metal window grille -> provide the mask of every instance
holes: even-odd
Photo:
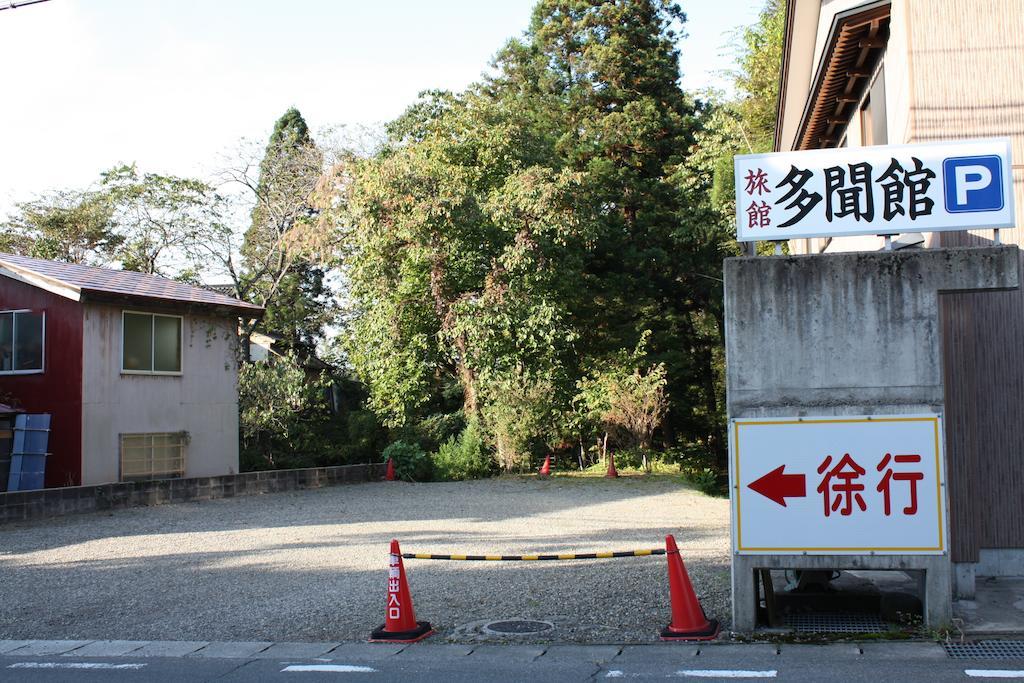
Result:
[[[183,432],[170,433],[121,434],[121,481],[179,477],[183,476],[185,472],[186,436]]]

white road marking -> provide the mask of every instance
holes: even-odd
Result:
[[[1005,679],[1016,678],[1024,679],[1024,670],[995,670],[973,669],[965,669],[965,674],[970,677],[979,678],[1001,678]]]
[[[144,663],[114,664],[98,662],[19,662],[10,665],[6,668],[13,669],[77,669],[100,670],[136,670],[141,669],[148,665]]]
[[[676,675],[686,677],[730,678],[774,678],[778,675],[776,670],[765,670],[761,671],[755,670],[682,670],[676,672]]]
[[[372,673],[378,671],[372,667],[340,664],[317,664],[315,665],[289,665],[282,669],[281,672],[329,672],[352,673]]]
[[[620,670],[609,670],[606,675],[606,678],[620,678],[624,676],[623,672]]]

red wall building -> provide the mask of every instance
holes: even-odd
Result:
[[[50,413],[52,417],[45,485],[49,488],[81,484],[82,422],[83,313],[81,304],[22,282],[5,278],[0,294],[0,311],[28,309],[44,313],[45,336],[44,353],[44,372],[36,374],[0,374],[0,402],[17,401],[18,407],[30,413]]]

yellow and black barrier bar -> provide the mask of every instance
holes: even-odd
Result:
[[[479,561],[538,561],[561,560],[582,560],[663,555],[667,552],[662,548],[625,551],[582,553],[543,554],[509,555],[477,555],[455,554],[403,553],[402,558],[407,559],[440,560]]]

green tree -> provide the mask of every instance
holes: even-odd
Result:
[[[309,378],[300,362],[293,354],[274,358],[274,362],[246,363],[239,369],[239,419],[243,468],[247,470],[303,466],[309,466],[326,447],[317,428],[322,422],[326,407],[323,395],[329,380],[324,376]]]
[[[103,192],[66,190],[52,193],[31,201],[17,204],[17,213],[3,224],[3,233],[0,237],[0,250],[41,258],[74,263],[101,264],[108,262],[116,252],[124,239],[114,231],[114,208]]]
[[[704,198],[684,191],[677,177],[686,164],[705,111],[678,87],[679,62],[676,46],[685,17],[675,2],[648,0],[608,3],[583,0],[548,0],[538,4],[525,40],[512,42],[499,56],[498,64],[503,67],[490,86],[498,95],[516,100],[521,108],[534,108],[540,126],[558,139],[554,146],[561,163],[584,174],[583,185],[594,207],[598,238],[585,255],[579,292],[572,302],[572,319],[588,323],[579,327],[580,338],[574,345],[582,362],[635,347],[642,330],[651,330],[649,349],[653,359],[666,365],[671,408],[665,430],[667,439],[714,439],[717,423],[705,415],[721,411],[714,380],[713,350],[720,342],[713,310],[720,307],[721,250],[717,232],[706,229]]]
[[[256,200],[251,213],[251,223],[245,234],[242,249],[244,256],[254,263],[262,264],[277,255],[277,247],[282,235],[294,224],[307,218],[315,212],[309,197],[320,176],[320,164],[309,164],[319,156],[304,119],[298,109],[290,108],[276,121],[261,161],[253,192]]]
[[[123,269],[166,276],[178,275],[189,265],[196,245],[206,240],[217,228],[220,199],[211,186],[201,180],[149,173],[140,176],[135,165],[121,165],[101,174],[100,189],[112,209],[115,229],[120,241],[115,256]]]
[[[458,98],[448,97],[440,118],[414,121],[418,109],[395,127],[401,137],[377,157],[357,165],[349,197],[348,271],[355,306],[349,357],[370,388],[372,405],[395,426],[417,415],[443,383],[438,377],[455,377],[462,386],[464,409],[468,418],[480,413],[482,394],[514,373],[554,374],[569,338],[560,320],[559,292],[571,286],[556,268],[572,261],[561,256],[579,245],[580,224],[566,207],[575,178],[531,164],[535,141],[518,113],[474,92]]]
[[[259,326],[265,331],[281,336],[284,346],[305,356],[313,353],[317,342],[323,335],[324,327],[333,320],[334,309],[331,293],[325,282],[325,271],[301,247],[290,254],[291,248],[300,245],[286,245],[291,237],[315,224],[318,211],[314,195],[323,175],[323,156],[310,135],[307,123],[297,109],[291,107],[276,121],[259,167],[259,176],[253,191],[256,201],[251,214],[251,223],[244,236],[242,253],[245,270],[242,283],[249,296],[256,296],[265,302],[266,313]]]
[[[324,336],[326,327],[336,319],[337,311],[333,293],[327,283],[325,269],[304,259],[298,259],[290,266],[289,271],[281,281],[275,297],[268,303],[264,317],[259,324],[260,329],[279,336],[279,345],[288,350],[292,350],[304,357],[314,354],[318,343]]]
[[[267,146],[244,145],[237,156],[219,175],[220,181],[243,192],[230,194],[235,202],[248,205],[248,227],[243,231],[237,229],[238,210],[226,212],[236,220],[224,220],[214,234],[197,246],[203,253],[197,258],[230,279],[235,297],[261,305],[269,311],[268,317],[278,328],[269,331],[282,333],[289,347],[304,353],[311,337],[319,336],[323,321],[331,319],[329,300],[323,295],[325,274],[322,268],[331,247],[328,233],[319,223],[326,183],[333,182],[324,153],[308,135],[308,130],[297,111],[291,110],[278,122]],[[241,357],[247,357],[248,341],[257,324],[257,320],[243,320],[240,325]],[[299,326],[311,321],[313,326],[307,330]]]
[[[654,431],[660,425],[668,406],[665,388],[668,380],[664,363],[648,364],[646,346],[649,334],[645,332],[632,352],[620,351],[610,358],[603,359],[577,384],[579,391],[574,401],[590,422],[613,434],[620,445],[640,447],[643,467],[650,472],[651,462],[648,453]]]
[[[769,152],[773,149],[776,119],[780,70],[782,59],[782,40],[785,23],[785,0],[766,0],[756,23],[744,29],[740,34],[741,44],[738,56],[738,69],[733,75],[735,85],[740,95],[737,106],[744,143],[751,153]]]
[[[352,322],[347,355],[370,390],[372,407],[394,425],[421,418],[449,378],[459,381],[466,417],[478,417],[505,468],[514,467],[534,448],[565,439],[577,382],[595,361],[635,347],[643,331],[649,330],[651,364],[664,364],[666,390],[672,402],[664,429],[667,438],[721,442],[714,348],[719,347],[721,244],[701,220],[709,211],[703,198],[697,210],[685,165],[704,113],[678,86],[679,63],[675,44],[685,17],[676,4],[667,0],[541,0],[523,39],[511,41],[496,57],[494,75],[460,94],[431,92],[388,128],[388,139],[379,154],[356,165],[347,188],[343,234],[347,275],[352,285]]]
[[[715,454],[715,465],[722,471],[726,466],[725,411],[724,311],[721,294],[721,258],[739,254],[741,250],[735,239],[735,215],[733,159],[734,155],[771,151],[773,147],[785,5],[784,0],[767,0],[755,24],[739,32],[738,69],[732,74],[738,97],[729,101],[714,97],[698,110],[698,125],[688,157],[672,176],[688,208],[681,225],[685,226],[689,244],[686,252],[693,255],[691,285],[700,309],[691,316],[694,344],[686,351],[706,370],[700,373],[703,391],[686,393],[684,400],[692,407],[689,417],[689,429],[699,443]],[[671,375],[678,366],[671,362],[666,365]],[[674,412],[679,401],[677,395],[669,412]]]

